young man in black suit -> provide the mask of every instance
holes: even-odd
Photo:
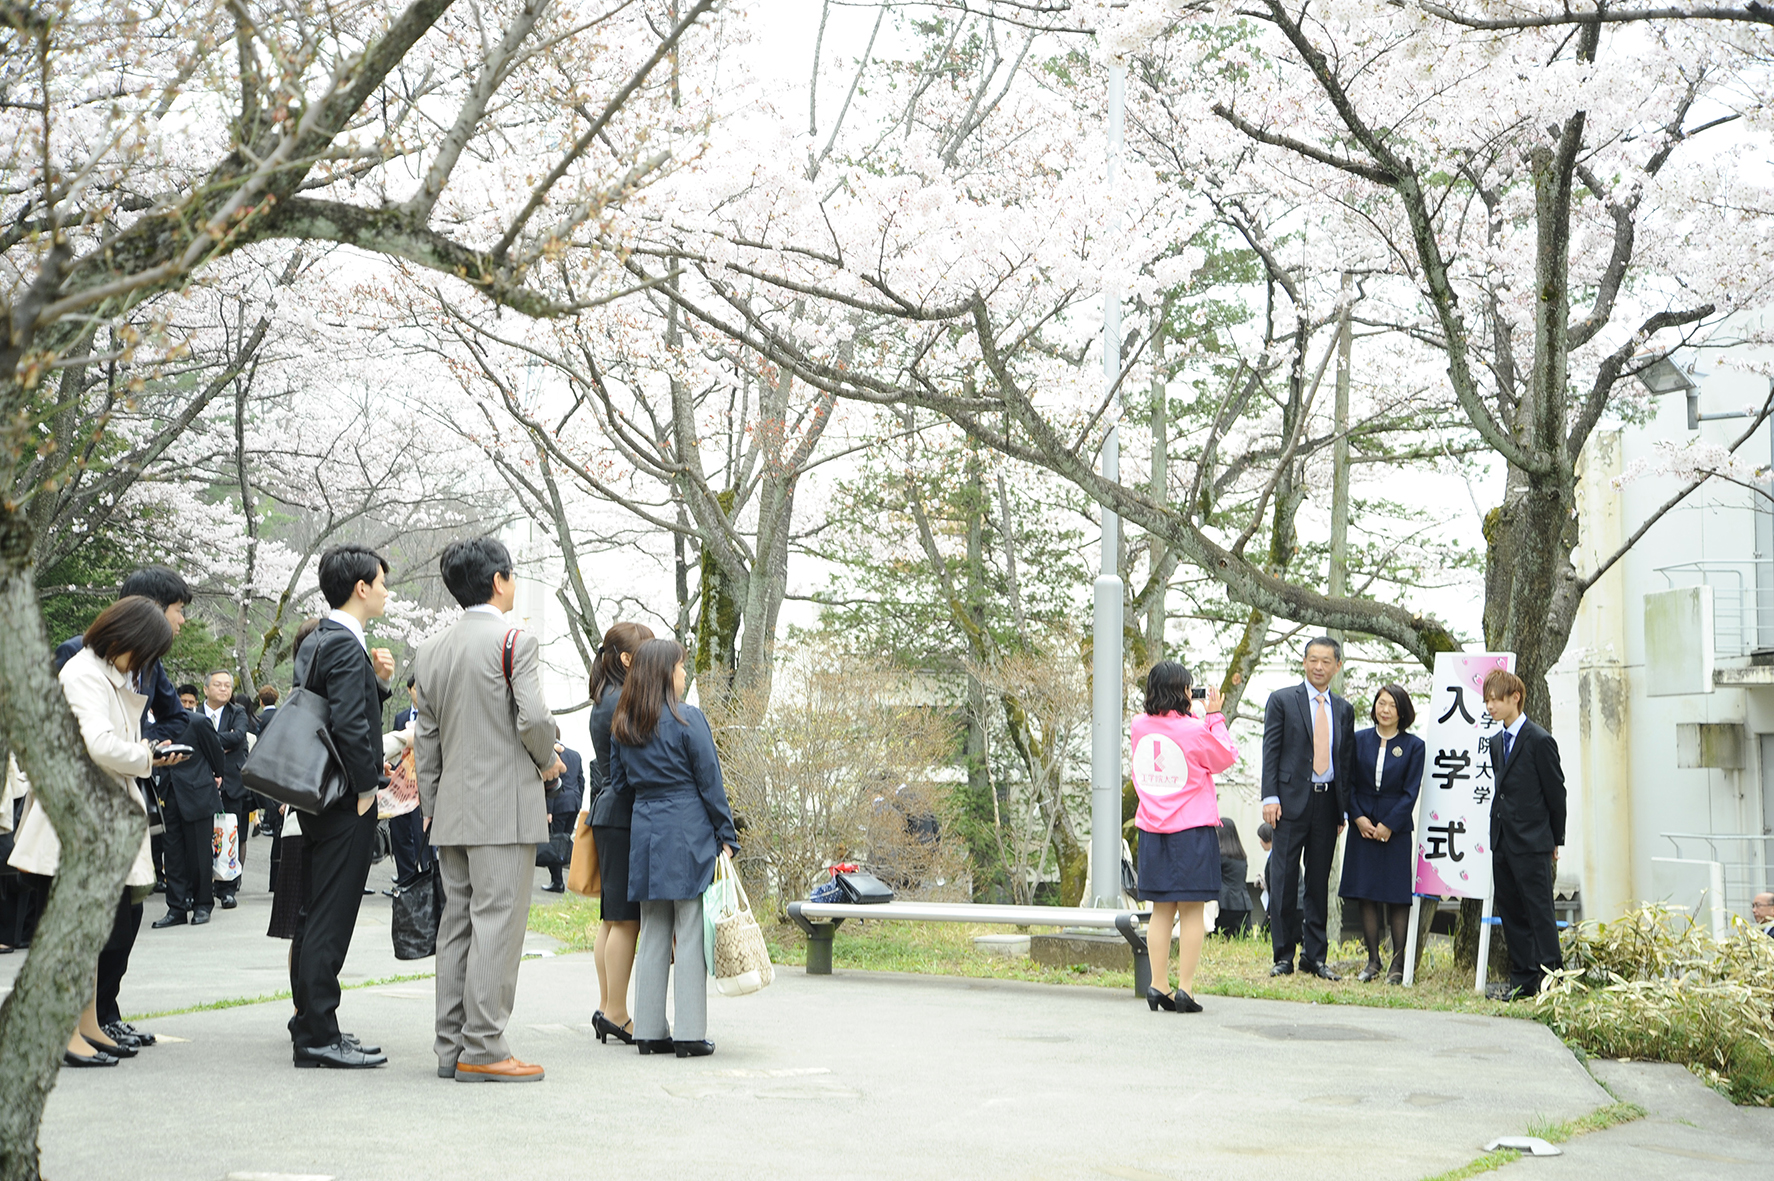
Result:
[[[1355,716],[1349,702],[1328,690],[1341,665],[1341,643],[1327,636],[1308,642],[1303,659],[1304,682],[1271,694],[1266,702],[1262,758],[1263,818],[1275,831],[1274,848],[1269,861],[1270,925],[1274,958],[1272,977],[1292,973],[1296,940],[1301,950],[1300,970],[1331,980],[1340,979],[1326,962],[1329,874],[1344,815],[1344,782],[1353,769]],[[1299,897],[1302,855],[1304,862],[1304,916],[1300,914]]]
[[[215,729],[198,711],[199,691],[195,685],[181,685],[178,690],[189,719],[178,741],[193,748],[196,755],[182,763],[160,770],[155,785],[164,825],[168,912],[151,925],[155,930],[188,923],[199,925],[210,922],[214,901],[212,837],[215,814],[221,810],[220,786],[224,768],[224,752]]]
[[[250,829],[248,823],[251,807],[250,794],[242,783],[241,770],[248,752],[247,736],[250,728],[250,719],[244,707],[234,701],[232,673],[222,670],[210,673],[205,685],[205,697],[197,713],[213,727],[224,755],[222,781],[220,786],[221,806],[217,811],[232,813],[237,819],[237,845],[242,876],[216,883],[215,891],[222,909],[234,909],[238,904],[237,897],[243,875]]]
[[[338,975],[346,958],[368,875],[377,829],[376,792],[386,781],[381,725],[382,704],[391,696],[387,681],[393,670],[393,656],[386,648],[369,649],[363,628],[369,620],[383,614],[387,598],[387,561],[369,547],[353,544],[332,547],[323,554],[318,569],[320,588],[332,610],[297,653],[293,682],[323,694],[329,706],[328,730],[354,792],[332,808],[301,818],[303,873],[308,902],[299,915],[291,947],[290,972],[295,1015],[288,1021],[296,1067],[363,1068],[385,1064],[380,1049],[339,1030],[337,1016],[341,993]]]
[[[1566,791],[1558,749],[1552,735],[1522,714],[1525,684],[1513,673],[1496,669],[1483,682],[1484,707],[1502,728],[1488,742],[1496,793],[1492,803],[1491,825],[1494,907],[1505,936],[1510,963],[1509,999],[1517,999],[1537,994],[1547,972],[1563,967],[1554,909],[1554,868],[1566,834]]]

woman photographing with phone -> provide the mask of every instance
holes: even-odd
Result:
[[[1238,754],[1226,727],[1219,689],[1211,687],[1204,692],[1205,717],[1194,717],[1193,677],[1183,665],[1167,660],[1152,667],[1146,678],[1144,712],[1132,721],[1132,775],[1139,803],[1134,823],[1139,833],[1138,896],[1153,905],[1148,937],[1153,982],[1146,994],[1151,1011],[1201,1012],[1201,1007],[1190,994],[1205,935],[1204,904],[1221,898],[1220,820],[1213,776],[1233,766]],[[1178,987],[1173,997],[1169,992],[1169,933],[1179,918]]]

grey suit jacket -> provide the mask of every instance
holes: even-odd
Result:
[[[421,810],[431,821],[428,838],[437,847],[542,843],[549,839],[544,784],[538,772],[554,762],[555,723],[543,700],[536,637],[520,630],[516,637],[510,690],[503,674],[503,641],[511,625],[484,612],[470,612],[445,632],[421,645],[411,666],[419,699],[413,746]]]

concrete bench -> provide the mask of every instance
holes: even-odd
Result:
[[[1139,925],[1150,917],[1150,911],[1064,907],[898,901],[868,905],[799,901],[788,905],[789,916],[807,935],[806,974],[832,974],[833,939],[837,927],[850,918],[922,922],[956,922],[1026,926],[1111,929],[1120,933],[1132,949],[1134,965],[1134,993],[1142,999],[1152,980],[1147,943]]]

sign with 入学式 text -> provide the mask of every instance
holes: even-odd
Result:
[[[1490,814],[1495,788],[1489,743],[1502,729],[1483,707],[1483,679],[1496,668],[1513,672],[1514,654],[1443,652],[1436,656],[1430,700],[1416,712],[1424,720],[1425,770],[1418,801],[1415,890],[1419,894],[1484,899],[1491,890]]]

